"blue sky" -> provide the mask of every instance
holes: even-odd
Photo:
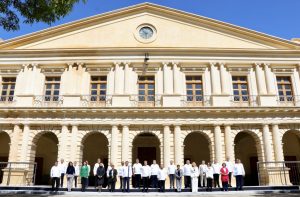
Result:
[[[237,25],[258,31],[282,38],[288,39],[300,37],[300,0],[150,0],[146,2],[154,3],[185,11],[219,20]],[[52,25],[53,26],[84,18],[90,16],[110,11],[132,5],[145,2],[141,0],[87,0],[87,4],[80,3],[76,4],[73,10],[69,15]],[[20,30],[13,32],[7,32],[0,28],[0,38],[5,39],[5,40],[33,32],[47,28],[48,25],[41,23],[31,25],[21,24]]]

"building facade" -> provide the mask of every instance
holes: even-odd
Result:
[[[187,158],[199,164],[202,160],[223,162],[228,156],[231,160],[240,157],[246,168],[246,185],[258,185],[256,162],[300,160],[300,96],[300,45],[297,40],[289,41],[211,19],[156,5],[145,3],[66,24],[9,40],[0,42],[0,79],[1,83],[0,120],[0,161],[21,162],[37,162],[37,171],[36,184],[47,184],[51,167],[55,161],[63,158],[67,161],[81,162],[87,159],[92,166],[98,157],[106,163],[111,162],[118,166],[123,161],[133,162],[137,158],[150,161],[154,159],[167,166],[171,160],[182,165]],[[10,184],[24,184],[23,171],[19,169],[13,172],[16,178]],[[271,181],[267,184],[276,184]]]

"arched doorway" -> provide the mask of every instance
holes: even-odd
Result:
[[[283,147],[284,160],[287,161],[299,161],[300,159],[300,135],[299,131],[289,131],[284,134],[282,139]],[[294,185],[299,185],[300,183],[299,171],[299,167],[297,164],[293,163],[287,163],[286,165],[289,169],[289,174],[290,182]]]
[[[100,158],[104,164],[107,169],[108,163],[108,142],[107,138],[104,134],[97,132],[93,132],[84,138],[82,144],[83,144],[83,148],[82,161],[88,161],[91,168],[89,182],[90,187],[95,185],[95,180],[93,174],[93,168],[98,158]]]
[[[10,138],[8,134],[4,132],[0,132],[0,162],[8,162],[9,152],[9,150]],[[2,169],[6,166],[4,165],[2,166],[0,166],[0,184],[2,183],[3,175]]]
[[[235,146],[234,145],[235,157],[236,159],[240,159],[243,164],[245,169],[245,173],[244,184],[248,186],[253,186],[258,185],[258,177],[257,166],[258,158],[257,143],[254,137],[248,132],[241,132],[236,135],[234,142]]]
[[[34,144],[32,148],[35,153],[35,157],[34,159],[37,164],[35,184],[38,185],[49,185],[50,183],[50,172],[51,168],[57,160],[58,150],[58,139],[57,137],[54,133],[48,132],[41,135],[42,136],[37,136],[33,143]]]
[[[206,163],[211,161],[211,153],[210,142],[208,138],[203,134],[199,132],[193,132],[186,136],[186,137],[184,141],[184,163],[186,160],[190,160],[192,162],[196,162],[197,165],[200,165],[203,159]]]
[[[160,150],[160,142],[158,138],[154,134],[150,133],[141,133],[135,137],[133,141],[132,154],[132,163],[135,163],[136,158],[139,158],[141,164],[142,163],[143,165],[143,161],[146,160],[148,161],[148,165],[152,164],[153,160],[156,160],[159,165],[161,163]]]

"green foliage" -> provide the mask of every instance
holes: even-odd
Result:
[[[86,0],[0,0],[0,25],[7,31],[14,31],[19,29],[20,18],[24,18],[24,23],[32,24],[36,22],[43,22],[49,24],[49,25],[60,19],[65,16],[72,11],[74,4],[80,2],[78,1],[86,2]]]

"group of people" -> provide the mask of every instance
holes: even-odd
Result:
[[[233,175],[236,179],[236,190],[242,190],[243,186],[243,178],[245,175],[245,171],[243,165],[238,158],[234,164],[228,158],[224,163],[220,164],[215,160],[211,163],[203,161],[198,167],[194,161],[192,165],[188,159],[182,167],[180,165],[176,165],[171,160],[169,165],[165,167],[156,163],[155,159],[149,167],[147,160],[143,162],[143,166],[136,158],[136,162],[131,166],[128,161],[122,162],[119,168],[115,170],[115,166],[112,163],[105,169],[104,165],[99,158],[93,168],[93,175],[95,179],[95,187],[100,193],[104,184],[105,177],[108,179],[107,184],[110,192],[114,192],[118,176],[119,177],[120,183],[120,189],[124,192],[130,192],[130,180],[133,179],[133,187],[140,190],[142,187],[142,192],[148,192],[149,187],[154,188],[158,188],[158,192],[165,192],[165,182],[167,177],[169,177],[170,185],[170,189],[176,189],[177,192],[181,192],[182,188],[182,182],[184,179],[184,185],[186,189],[191,189],[192,192],[198,192],[198,187],[206,188],[206,191],[212,191],[213,186],[220,188],[219,180],[221,179],[223,191],[228,191],[228,187],[231,187],[231,180]],[[81,167],[75,162],[69,162],[67,166],[62,158],[59,164],[57,161],[51,169],[50,176],[52,180],[52,190],[58,190],[59,186],[62,187],[65,175],[67,179],[67,187],[68,191],[71,191],[74,180],[75,186],[77,189],[77,181],[78,177],[81,177],[81,190],[84,192],[89,184],[89,179],[91,168],[87,161],[84,161]]]

